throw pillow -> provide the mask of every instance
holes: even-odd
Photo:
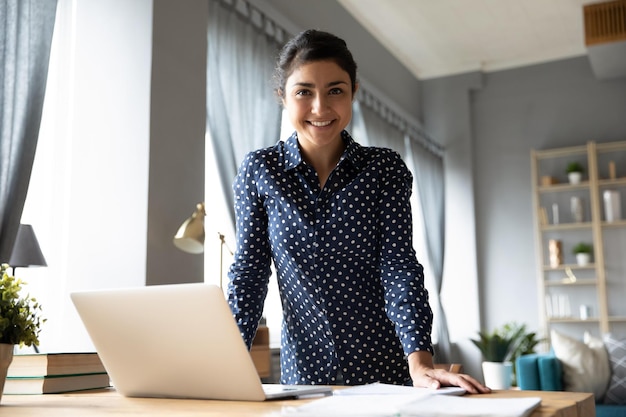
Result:
[[[611,375],[611,370],[607,351],[602,340],[586,333],[583,341],[576,340],[552,329],[551,334],[551,345],[556,357],[560,360],[563,366],[563,382],[565,391],[578,392],[592,392],[597,402],[604,397]]]
[[[626,404],[626,340],[617,340],[610,335],[606,335],[604,341],[609,355],[612,374],[609,386],[604,399],[604,403],[609,404]]]

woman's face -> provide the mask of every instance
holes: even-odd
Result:
[[[356,91],[352,92],[350,75],[333,61],[315,61],[306,63],[295,69],[286,81],[284,94],[282,100],[290,121],[297,131],[300,145],[306,151],[314,151],[321,148],[337,146],[341,145],[341,132],[348,124],[352,116],[352,99]]]

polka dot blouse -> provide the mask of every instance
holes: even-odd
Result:
[[[423,283],[423,267],[418,263],[412,244],[410,198],[412,175],[397,153],[389,149],[360,146],[344,130],[342,137],[348,147],[321,190],[315,170],[301,158],[295,132],[287,141],[247,154],[234,181],[237,247],[234,261],[229,270],[228,300],[245,342],[250,346],[263,311],[272,261],[276,269],[283,314],[281,337],[281,382],[291,384],[337,384],[356,385],[374,382],[404,384],[410,381],[406,355],[417,350],[432,351],[431,339],[432,313]]]

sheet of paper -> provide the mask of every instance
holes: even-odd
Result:
[[[541,399],[537,397],[513,398],[491,398],[487,395],[479,398],[464,396],[425,394],[385,394],[341,395],[335,395],[310,402],[301,406],[283,408],[281,415],[285,417],[357,417],[479,417],[526,417],[541,404]]]
[[[374,383],[346,388],[338,389],[334,391],[334,395],[408,395],[421,396],[434,394],[453,395],[462,395],[466,393],[465,389],[458,387],[443,387],[439,389],[419,388],[408,386],[403,386],[380,383]]]
[[[408,395],[383,394],[381,395],[335,395],[327,397],[296,407],[286,407],[282,409],[281,415],[285,417],[386,417],[399,417],[400,407],[417,400],[419,397]]]
[[[405,417],[510,417],[525,417],[531,414],[533,410],[541,405],[541,399],[537,397],[513,398],[489,398],[489,396],[485,396],[478,398],[473,397],[433,396],[425,397],[400,407],[400,416]]]

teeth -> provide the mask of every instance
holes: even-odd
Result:
[[[315,121],[311,121],[311,124],[314,126],[319,127],[323,127],[328,125],[332,122],[330,121],[325,121],[321,122]]]

